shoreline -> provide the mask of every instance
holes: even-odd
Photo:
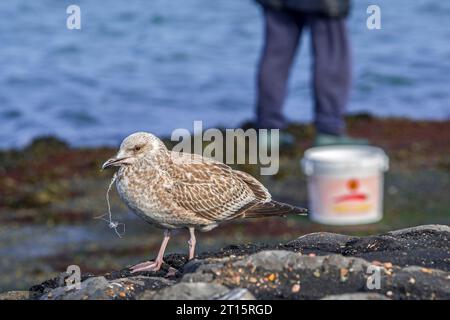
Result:
[[[0,151],[0,218],[2,240],[0,244],[0,253],[4,258],[0,266],[4,272],[0,276],[0,291],[11,289],[24,289],[37,282],[47,279],[64,270],[71,264],[78,264],[84,272],[101,273],[146,259],[158,249],[162,232],[143,223],[126,209],[117,196],[116,192],[111,192],[112,213],[115,220],[126,222],[127,232],[121,240],[100,220],[93,218],[106,212],[105,192],[113,173],[100,171],[101,164],[117,150],[111,147],[73,148],[55,138],[37,139],[30,145],[20,150]],[[380,146],[388,153],[391,163],[390,171],[386,175],[384,217],[380,223],[350,227],[336,227],[316,224],[303,217],[287,219],[277,218],[230,222],[208,233],[200,233],[199,252],[216,250],[226,245],[253,242],[279,243],[312,232],[332,232],[360,236],[386,232],[391,230],[426,224],[439,224],[448,225],[450,221],[450,200],[445,190],[450,190],[450,122],[416,121],[401,119],[379,119],[366,116],[360,116],[348,119],[348,133],[356,137],[368,137],[374,145]],[[299,161],[305,149],[311,145],[314,131],[311,125],[292,124],[288,129],[296,138],[296,147],[291,150],[280,150],[280,172],[275,176],[258,176],[258,166],[240,165],[235,167],[253,174],[265,184],[273,195],[273,199],[305,207],[307,201],[305,177],[301,171]],[[180,231],[169,244],[168,252],[184,252],[188,235]]]
[[[417,119],[405,117],[399,117],[395,116],[391,117],[380,117],[364,112],[358,112],[346,115],[346,120],[348,131],[357,131],[354,133],[359,134],[362,129],[357,126],[354,128],[351,127],[355,124],[359,124],[363,122],[371,122],[375,121],[389,125],[396,123],[405,125],[409,123],[412,123],[420,125],[428,125],[435,124],[439,126],[450,126],[450,118],[434,119],[435,118],[425,119]],[[88,144],[87,145],[70,143],[67,139],[56,134],[42,134],[35,137],[28,142],[20,146],[4,147],[0,147],[0,153],[5,152],[19,152],[25,150],[37,141],[46,140],[53,141],[72,149],[103,149],[116,148],[120,143],[122,138],[118,138],[114,143],[99,143],[94,145]],[[305,138],[309,138],[314,131],[313,126],[308,122],[297,122],[295,121],[288,124],[287,131],[292,132],[294,135],[298,135],[303,130],[309,131]],[[252,127],[252,122],[248,120],[243,122],[235,127],[230,127],[230,129],[236,129],[240,128],[245,129]],[[220,126],[214,127],[204,127],[203,131],[210,129],[219,129],[220,131],[224,131],[226,127]],[[157,135],[165,142],[170,142],[169,134],[164,134],[162,135]],[[182,128],[188,130],[193,136],[193,127]],[[132,132],[132,131],[124,133],[124,137]]]
[[[106,273],[81,273],[79,287],[75,290],[65,287],[63,281],[70,273],[63,272],[40,283],[36,283],[27,290],[21,291],[0,292],[0,299],[19,300],[177,300],[207,299],[212,300],[302,299],[409,300],[447,300],[450,296],[448,254],[448,239],[450,227],[441,225],[424,225],[366,237],[358,237],[329,233],[316,233],[304,235],[276,245],[264,245],[255,243],[225,247],[217,251],[200,254],[189,262],[184,254],[166,254],[164,263],[160,271],[131,273],[128,265]],[[374,278],[377,267],[378,283]]]

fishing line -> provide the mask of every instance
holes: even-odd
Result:
[[[112,218],[111,207],[109,197],[109,193],[111,189],[117,178],[117,173],[114,173],[114,174],[109,185],[106,193],[106,197],[108,212],[101,216],[95,217],[96,219],[100,219],[108,223],[108,227],[114,230],[118,237],[121,238],[125,233],[125,224],[117,221],[113,221]],[[104,218],[105,215],[108,215],[108,219]],[[120,232],[119,230],[120,227]]]

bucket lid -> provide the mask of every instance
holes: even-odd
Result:
[[[376,169],[382,171],[387,171],[389,166],[389,160],[383,149],[377,147],[369,146],[347,145],[349,146],[330,146],[314,147],[305,151],[304,156],[301,162],[304,172],[308,175],[329,173],[336,172],[343,170],[362,169]]]

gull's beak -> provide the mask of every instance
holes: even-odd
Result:
[[[119,157],[114,157],[109,159],[102,165],[101,169],[103,170],[113,166],[118,166],[122,165],[123,161],[127,159],[129,157],[123,157],[117,158]]]

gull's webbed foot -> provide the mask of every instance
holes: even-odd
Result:
[[[163,260],[156,260],[154,261],[149,261],[141,263],[138,264],[130,268],[131,269],[131,273],[133,273],[145,271],[152,271],[154,272],[160,270],[161,267],[163,263]]]

